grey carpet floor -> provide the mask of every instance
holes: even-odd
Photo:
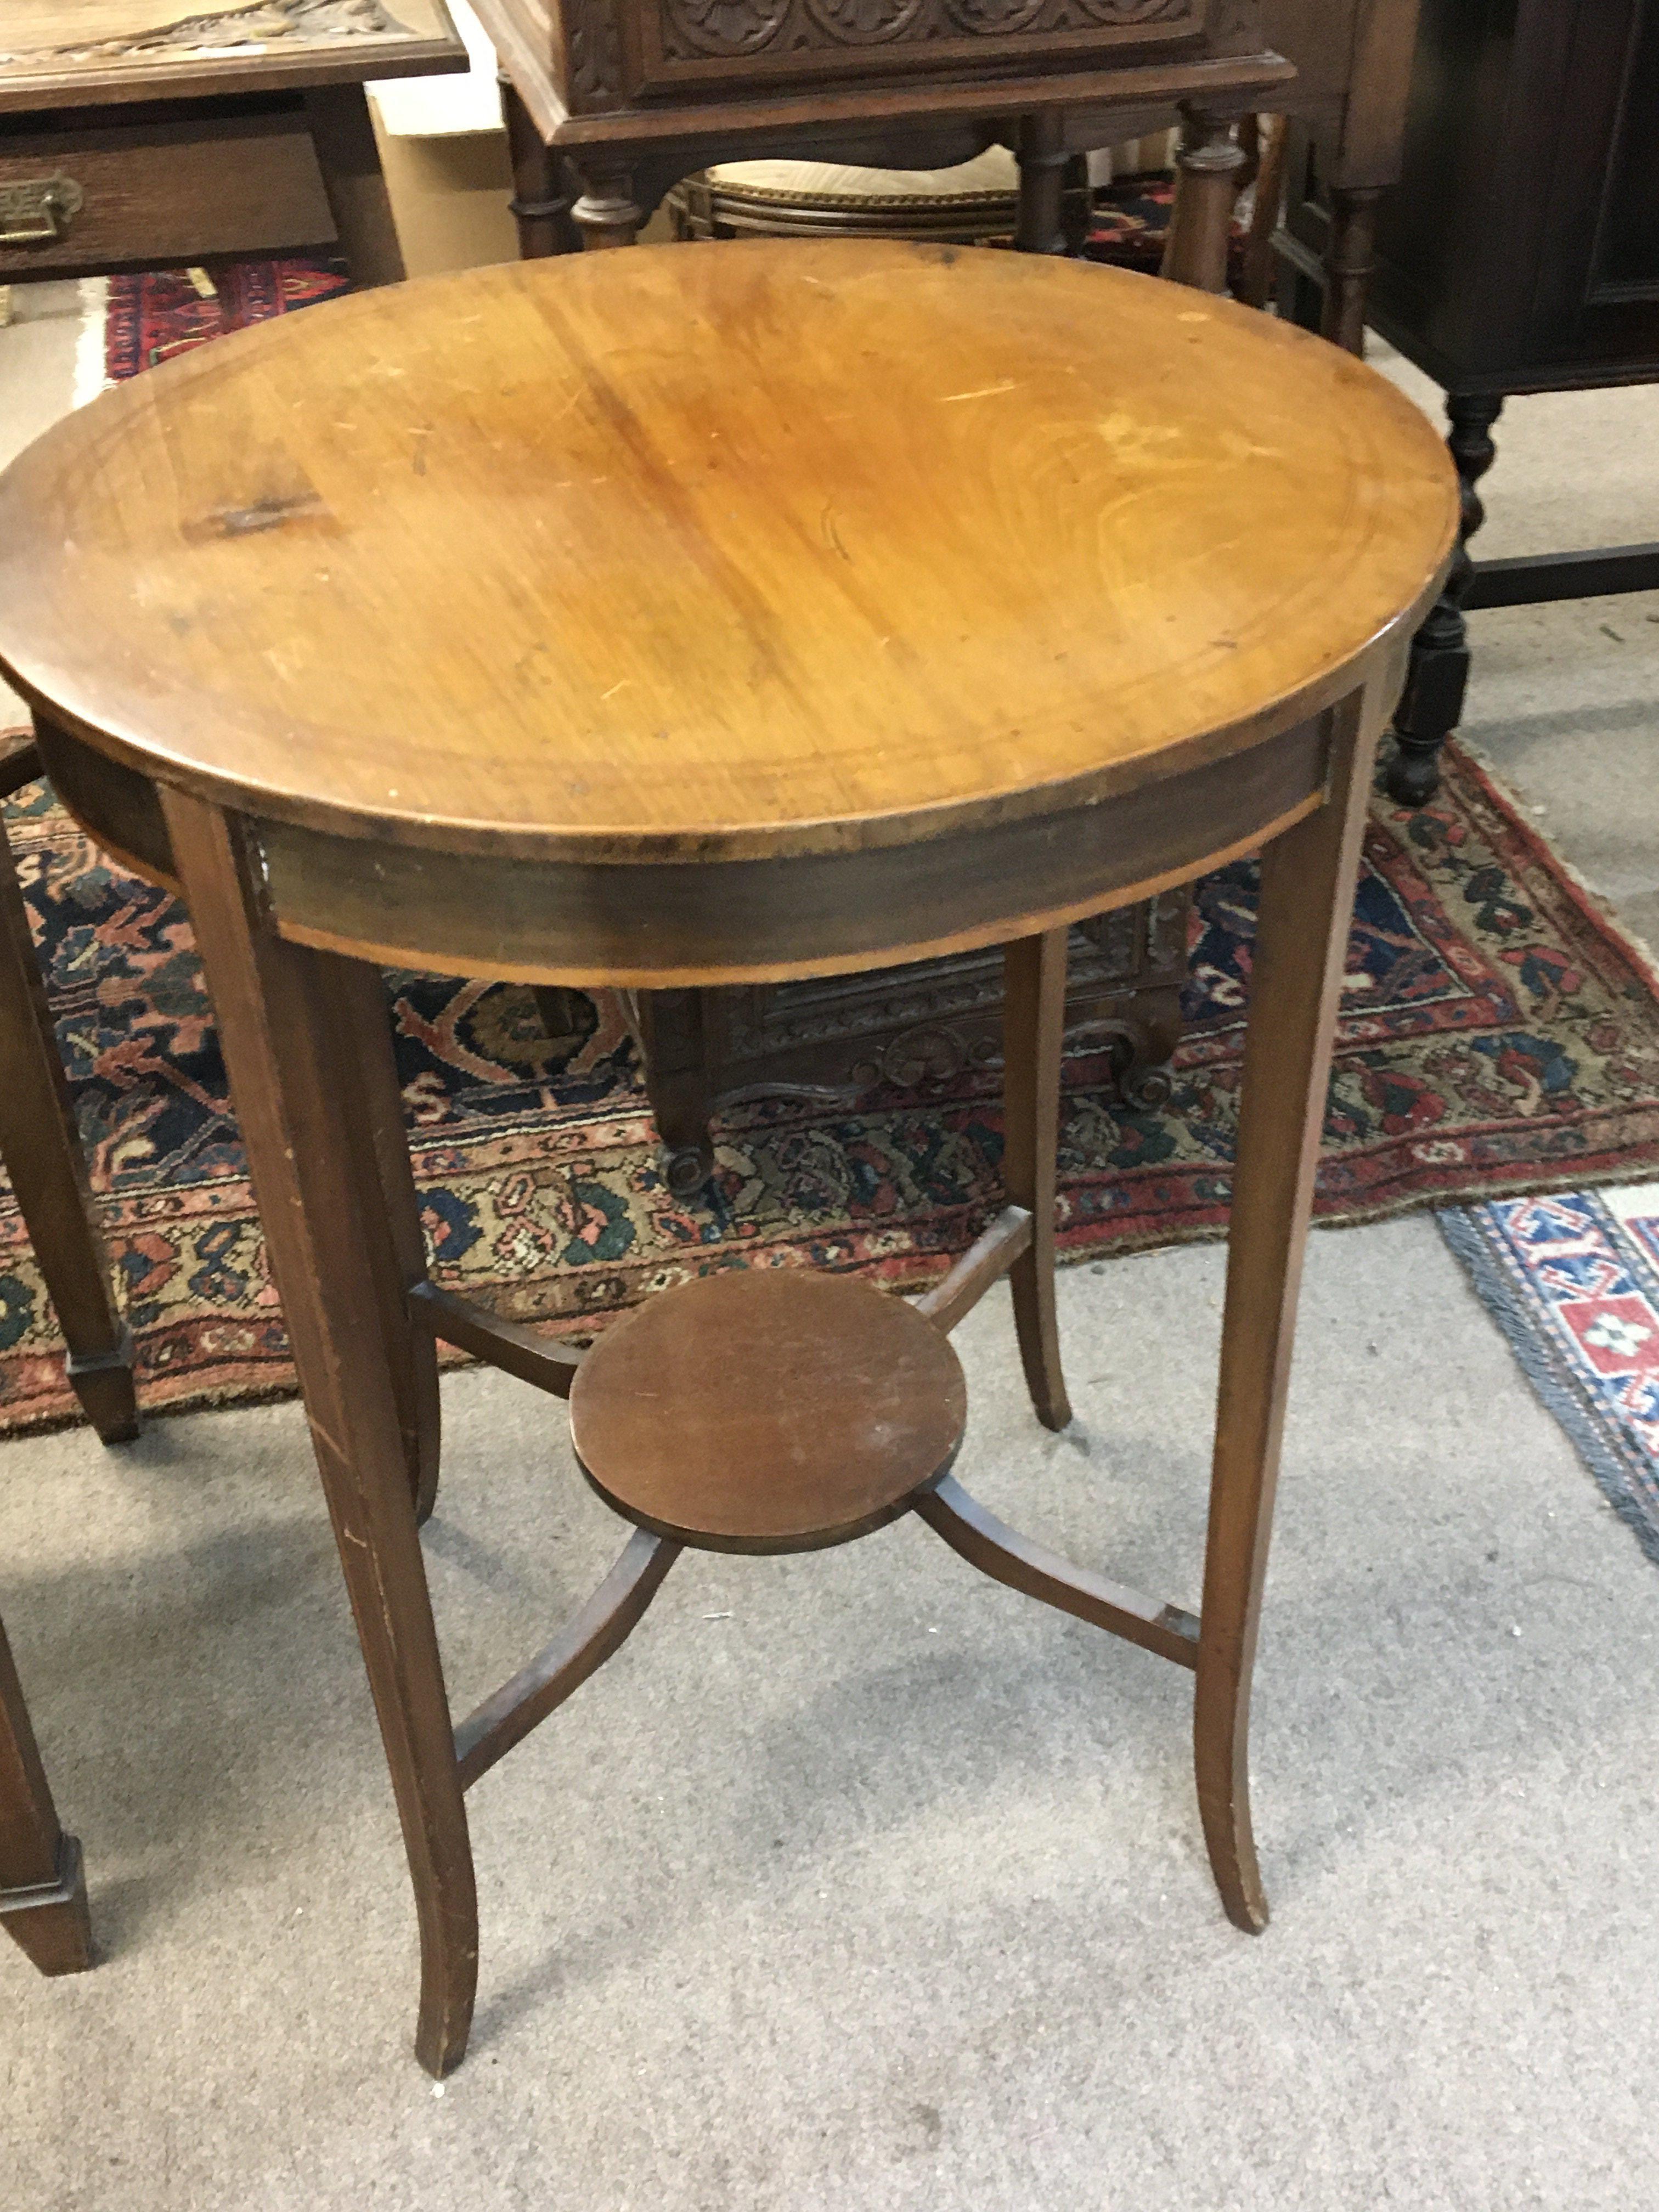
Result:
[[[1429,1223],[1316,1239],[1258,1690],[1255,1769],[1272,1927],[1253,1941],[1224,1923],[1210,1887],[1188,1775],[1187,1679],[1149,1657],[982,1583],[916,1523],[836,1553],[772,1564],[688,1558],[620,1658],[475,1793],[484,1970],[473,2053],[439,2099],[408,2054],[416,1984],[412,1922],[366,1690],[295,1408],[163,1420],[119,1455],[75,1437],[0,1452],[6,1607],[65,1808],[88,1844],[104,1965],[52,1987],[9,1969],[0,2185],[17,2206],[702,2208],[1623,2206],[1659,2202],[1650,2057],[1659,2030],[1659,1830],[1651,1801],[1659,1680],[1659,1585],[1464,1288]],[[1025,1413],[1001,1299],[978,1310],[965,1336],[975,1408],[963,1477],[1008,1516],[1166,1596],[1195,1598],[1222,1255],[1211,1248],[1066,1273],[1063,1311],[1080,1425],[1049,1440]],[[556,1414],[507,1379],[468,1374],[446,1386],[453,1462],[427,1547],[459,1704],[505,1674],[599,1577],[617,1536],[572,1468]]]
[[[371,1713],[298,1411],[284,1406],[162,1421],[118,1454],[76,1432],[0,1446],[0,1596],[66,1818],[86,1842],[103,1964],[53,1985],[0,1954],[0,2203],[9,2208],[538,2208],[538,2212],[1012,2212],[1280,2208],[1639,2208],[1659,2203],[1652,2052],[1659,2046],[1659,1582],[1523,1381],[1429,1221],[1419,1218],[1314,1239],[1257,1689],[1255,1790],[1273,1926],[1253,1940],[1226,1925],[1210,1887],[1189,1778],[1187,1680],[1146,1656],[982,1583],[918,1524],[795,1562],[684,1559],[626,1651],[471,1799],[483,1902],[482,1997],[471,2056],[440,2096],[413,2063],[414,1926]],[[963,1478],[1018,1523],[1172,1599],[1195,1600],[1223,1255],[1206,1248],[1067,1271],[1060,1309],[1079,1424],[1056,1440],[1030,1422],[1000,1296],[962,1334],[975,1407]],[[1659,914],[1659,845],[1648,748],[1659,709],[1659,602],[1632,601],[1486,617],[1469,725],[1583,866],[1642,921]],[[518,1663],[604,1571],[617,1536],[571,1467],[557,1411],[504,1377],[465,1373],[446,1382],[449,1467],[427,1547],[458,1705]],[[1659,402],[1623,393],[1520,405],[1492,489],[1492,551],[1652,533]],[[18,346],[0,332],[0,426]]]

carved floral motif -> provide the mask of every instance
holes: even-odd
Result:
[[[702,55],[732,58],[781,44],[793,50],[860,47],[949,39],[964,33],[992,40],[1043,29],[1078,29],[1088,24],[1107,29],[1196,29],[1203,20],[1205,0],[662,0],[665,52],[672,58]],[[589,9],[603,6],[605,0],[585,0]]]
[[[1197,16],[1195,0],[1074,0],[1081,14],[1097,24],[1111,27],[1161,23],[1180,24]]]
[[[1027,31],[1044,9],[1046,0],[945,0],[957,31],[971,31],[981,38],[1006,38],[1010,31]]]
[[[1042,12],[1047,0],[945,0],[951,18],[959,28],[977,35],[996,36],[1028,29]]]
[[[790,12],[792,0],[665,0],[665,11],[669,22],[689,47],[698,52],[717,56],[732,56],[756,52],[768,46],[779,32]]]
[[[566,19],[568,27],[573,89],[581,100],[617,94],[622,89],[621,43],[614,0],[567,0]]]
[[[923,10],[924,0],[805,0],[809,15],[834,44],[858,46],[880,44],[903,36]]]

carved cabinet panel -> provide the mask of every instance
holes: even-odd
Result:
[[[640,93],[698,84],[800,78],[814,81],[885,73],[903,64],[910,49],[927,67],[1008,63],[1119,47],[1171,46],[1198,38],[1204,31],[1208,0],[652,0],[638,14]]]
[[[864,160],[873,128],[889,145],[895,132],[950,120],[1003,123],[1042,107],[1091,118],[1112,143],[1118,120],[1154,125],[1189,98],[1237,113],[1274,102],[1295,75],[1264,32],[1265,0],[471,0],[541,139],[580,161],[586,148],[628,149],[669,182],[749,141],[752,150],[793,153],[815,140],[848,149],[835,158]],[[696,158],[676,173],[681,140],[697,140]],[[1342,15],[1369,0],[1328,0]]]

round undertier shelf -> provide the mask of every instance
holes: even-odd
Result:
[[[953,1462],[966,1422],[966,1385],[960,1364],[945,1335],[902,1299],[848,1278],[771,1269],[720,1273],[658,1295],[613,1326],[581,1363],[569,1398],[573,1442],[584,1472],[606,1501],[635,1523],[698,1548],[752,1553],[806,1551],[851,1540],[896,1517]]]

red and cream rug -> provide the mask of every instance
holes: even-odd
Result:
[[[1561,1423],[1612,1505],[1659,1565],[1659,1182],[1493,1201],[1441,1212],[1439,1224],[1539,1396]]]

